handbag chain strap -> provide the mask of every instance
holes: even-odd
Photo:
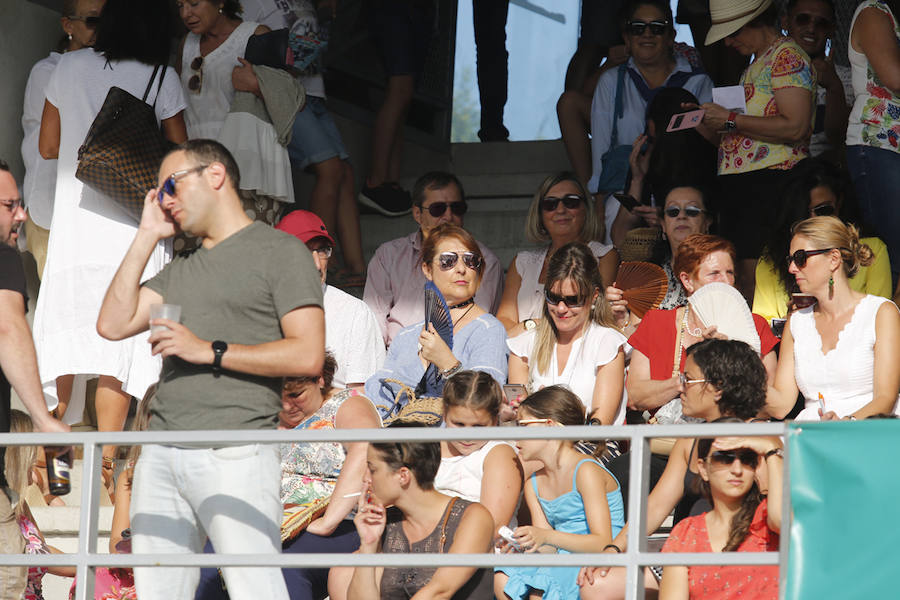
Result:
[[[610,150],[618,145],[618,137],[617,124],[619,119],[622,115],[624,110],[622,96],[622,89],[624,86],[624,80],[627,67],[627,63],[618,67],[618,72],[617,81],[614,104],[613,123],[610,139]]]

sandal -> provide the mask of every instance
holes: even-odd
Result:
[[[102,466],[101,473],[102,485],[106,490],[113,505],[115,504],[115,477],[116,463],[114,458],[108,457],[102,457]]]

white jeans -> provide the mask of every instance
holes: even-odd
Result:
[[[136,466],[131,505],[131,520],[134,553],[202,553],[207,534],[218,553],[281,553],[280,526],[283,510],[280,500],[280,459],[278,446],[256,444],[218,449],[189,449],[145,445]],[[199,578],[199,567],[145,567],[134,569],[138,596],[142,600],[192,600]],[[222,569],[231,600],[288,600],[288,594],[280,569],[271,567],[227,568]]]

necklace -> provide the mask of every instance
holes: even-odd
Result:
[[[688,328],[688,314],[690,310],[690,306],[685,304],[684,311],[681,326],[681,330],[682,334],[681,339],[681,345],[683,349],[686,349],[685,343],[683,335],[685,332],[694,337],[697,338],[701,337],[702,332],[700,327],[692,330]]]
[[[462,303],[461,306],[465,306],[468,303],[472,303],[469,307],[459,318],[455,320],[454,327],[454,332],[462,321],[471,310],[474,306],[474,301],[470,299],[467,303]],[[461,305],[456,305],[459,306]]]
[[[459,303],[449,306],[448,307],[449,310],[457,309],[458,308],[462,308],[469,305],[474,304],[474,298],[469,298],[469,299]]]

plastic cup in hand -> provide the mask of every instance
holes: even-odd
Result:
[[[181,314],[181,306],[173,304],[166,304],[154,304],[150,305],[150,317],[151,321],[157,319],[167,319],[172,321],[179,322]],[[163,325],[153,325],[150,327],[151,333],[161,330],[169,329]]]

